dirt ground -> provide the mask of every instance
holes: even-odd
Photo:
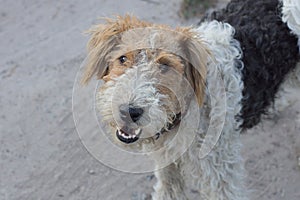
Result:
[[[76,74],[85,56],[85,46],[88,38],[81,33],[97,21],[97,17],[109,17],[119,14],[132,13],[144,20],[172,25],[186,25],[190,23],[181,19],[177,16],[180,0],[113,0],[60,1],[44,0],[20,0],[16,1],[0,0],[0,124],[0,200],[58,200],[62,199],[83,200],[113,200],[146,199],[155,181],[152,173],[144,174],[129,174],[106,167],[91,156],[82,144],[77,134],[72,114],[72,89]],[[243,151],[248,172],[248,188],[253,191],[253,200],[300,200],[300,101],[300,90],[289,90],[288,97],[292,103],[284,110],[264,121],[261,125],[242,135],[244,146]]]

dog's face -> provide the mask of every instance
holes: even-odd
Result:
[[[205,80],[206,70],[205,66],[208,53],[201,41],[194,36],[190,29],[181,29],[173,30],[169,27],[159,26],[140,21],[132,17],[127,16],[113,21],[109,20],[107,24],[98,26],[91,30],[92,37],[89,43],[89,56],[84,77],[82,82],[87,83],[94,74],[104,81],[97,94],[97,106],[103,121],[110,126],[110,131],[117,140],[126,144],[130,144],[150,138],[154,140],[159,139],[159,136],[165,132],[172,132],[180,123],[181,116],[185,114],[192,96],[195,95],[200,107],[204,97]],[[172,135],[171,133],[167,133],[163,135]]]

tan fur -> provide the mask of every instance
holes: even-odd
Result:
[[[158,63],[167,65],[172,67],[178,72],[182,74],[183,74],[184,70],[184,66],[181,59],[179,57],[169,53],[163,52],[162,52],[157,56],[156,60]]]
[[[106,24],[101,24],[93,27],[87,32],[91,34],[91,38],[88,43],[88,47],[89,55],[87,64],[85,72],[81,82],[86,85],[95,73],[100,80],[103,76],[107,68],[107,62],[109,58],[107,57],[109,54],[117,44],[119,39],[120,33],[121,33],[130,29],[149,26],[151,24],[138,20],[137,18],[127,15],[124,17],[118,17],[117,20],[106,19]]]
[[[203,104],[204,99],[203,99],[205,88],[205,79],[207,71],[207,66],[208,58],[211,57],[209,51],[202,41],[199,39],[195,39],[198,37],[192,32],[191,32],[189,28],[183,28],[179,30],[188,36],[184,42],[185,49],[187,61],[189,61],[191,65],[187,65],[189,66],[185,68],[186,76],[194,89],[198,102],[200,106]]]
[[[127,60],[125,63],[120,63],[120,61],[116,58],[109,62],[108,66],[108,70],[105,71],[107,72],[103,74],[103,80],[106,82],[112,80],[112,78],[118,77],[118,76],[122,75],[125,71],[125,70],[129,68],[133,65],[135,57],[134,52],[129,52],[123,55],[126,56]]]

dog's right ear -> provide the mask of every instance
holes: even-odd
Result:
[[[102,79],[106,75],[108,68],[108,55],[118,43],[118,38],[117,31],[112,25],[108,24],[101,24],[93,27],[87,31],[91,36],[87,46],[88,51],[88,55],[85,67],[84,74],[81,80],[82,84],[87,84],[95,74],[98,79]]]
[[[149,26],[149,24],[145,22],[141,21],[134,17],[129,15],[122,17],[119,16],[116,20],[107,19],[105,24],[96,25],[86,32],[91,33],[91,38],[88,43],[88,56],[83,77],[81,81],[82,84],[87,84],[95,74],[98,79],[102,79],[106,75],[108,71],[109,57],[110,53],[117,47],[121,38],[121,33],[130,29]]]

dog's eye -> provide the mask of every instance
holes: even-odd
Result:
[[[161,64],[159,67],[159,68],[162,74],[163,73],[164,74],[165,73],[169,70],[169,66],[165,64]]]
[[[120,63],[124,64],[127,60],[127,57],[125,56],[120,56],[119,59]]]

